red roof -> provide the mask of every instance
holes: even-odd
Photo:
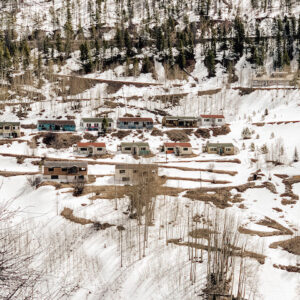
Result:
[[[172,143],[168,142],[170,143],[165,143],[163,144],[167,147],[177,147],[175,146],[180,147],[192,147],[190,143]]]
[[[118,121],[125,122],[140,122],[138,121],[145,122],[152,122],[153,124],[153,119],[151,118],[134,117],[133,117],[122,117],[118,119]]]
[[[88,142],[84,143],[81,142],[77,143],[77,146],[80,147],[87,147],[91,146],[96,147],[106,147],[105,143],[100,143]]]
[[[222,115],[199,115],[203,118],[224,118],[224,116]]]

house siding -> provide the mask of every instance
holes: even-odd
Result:
[[[4,137],[5,138],[16,138],[21,136],[20,127],[20,123],[16,123],[2,122],[0,124],[0,135]]]
[[[153,127],[153,123],[148,121],[146,122],[139,121],[137,122],[132,122],[118,121],[117,123],[117,127],[120,129],[152,129]]]

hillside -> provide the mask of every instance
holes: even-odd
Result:
[[[143,299],[234,299],[295,300],[300,298],[300,241],[299,237],[300,195],[300,95],[298,73],[300,30],[300,4],[296,1],[225,0],[215,1],[61,0],[7,0],[0,3],[0,135],[5,122],[21,122],[21,137],[0,137],[0,246],[0,299]],[[87,183],[44,179],[45,162],[87,163]],[[159,174],[153,183],[140,176],[134,185],[116,181],[116,165],[154,165]],[[166,127],[163,122],[165,116],[198,118],[202,115],[224,115],[226,125],[222,126]],[[119,117],[152,118],[154,129],[117,129]],[[113,119],[113,129],[103,133],[82,130],[82,118]],[[74,121],[77,131],[51,132],[37,128],[39,120]],[[89,143],[105,143],[106,155],[89,156],[75,152],[76,142]],[[122,153],[118,146],[126,142],[149,143],[150,154],[140,156]],[[190,142],[192,154],[181,156],[163,152],[161,148],[167,142]],[[204,148],[207,143],[234,145],[234,155],[207,154]]]

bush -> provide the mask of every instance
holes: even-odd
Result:
[[[170,140],[176,142],[189,142],[189,138],[185,131],[181,130],[177,130],[176,129],[172,130],[166,131],[166,133]]]

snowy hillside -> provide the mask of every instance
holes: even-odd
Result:
[[[296,1],[223,0],[218,1],[56,0],[6,0],[0,6],[0,192],[0,299],[86,299],[155,300],[159,299],[296,300],[300,298],[300,160],[300,97],[299,82],[300,4]],[[52,180],[45,180],[45,161],[87,163],[88,182],[62,182],[54,176]],[[157,167],[158,175],[154,182],[139,178],[138,185],[116,182],[116,165],[147,164]],[[198,118],[202,115],[224,116],[226,125],[222,126],[166,127],[163,122],[165,116]],[[113,119],[113,130],[102,133],[84,131],[80,124],[82,118]],[[117,121],[119,117],[153,118],[154,129],[117,129]],[[49,132],[36,127],[39,120],[75,121],[76,132]],[[105,143],[107,154],[89,157],[74,150],[78,142]],[[143,142],[149,144],[150,153],[140,156],[122,153],[118,147],[123,142]],[[162,151],[162,146],[169,142],[191,143],[192,154],[180,156]],[[234,155],[213,154],[205,150],[206,143],[233,145]],[[21,122],[21,136],[9,138],[1,134],[7,122]]]

